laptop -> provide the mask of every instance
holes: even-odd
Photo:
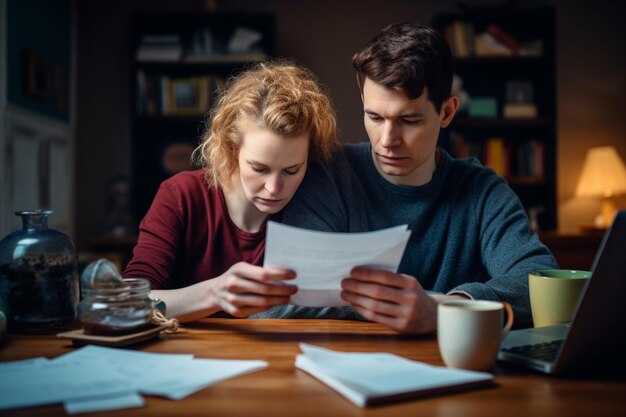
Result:
[[[626,210],[621,210],[615,217],[611,226],[606,232],[602,240],[591,269],[592,275],[583,289],[571,322],[557,325],[511,331],[502,343],[498,356],[498,360],[519,364],[549,374],[587,373],[589,371],[613,369],[624,369],[626,354]]]

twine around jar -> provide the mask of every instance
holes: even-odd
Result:
[[[165,317],[161,311],[155,308],[153,311],[152,323],[159,326],[163,325],[168,326],[164,330],[165,333],[176,333],[179,328],[179,321],[175,318],[167,319],[169,318]]]

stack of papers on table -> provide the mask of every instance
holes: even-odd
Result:
[[[140,393],[165,397],[174,400],[179,400],[197,391],[220,381],[267,367],[267,362],[255,360],[233,360],[195,359],[190,355],[149,353],[94,346],[87,346],[51,360],[40,358],[12,362],[0,363],[0,410],[49,404],[63,403],[67,412],[71,414],[80,412],[99,411],[143,406],[144,401]]]
[[[493,375],[489,373],[471,371],[434,366],[414,361],[389,353],[364,353],[338,352],[306,344],[299,344],[303,354],[297,356],[295,366],[310,374],[337,391],[356,405],[361,407],[399,400],[491,385],[493,381]]]

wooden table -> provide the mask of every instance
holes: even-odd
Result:
[[[228,380],[202,390],[180,401],[146,396],[146,407],[94,414],[122,416],[282,416],[413,416],[524,416],[623,416],[626,409],[626,378],[567,379],[551,377],[499,363],[494,370],[495,387],[419,399],[364,409],[358,408],[331,389],[307,374],[294,368],[294,358],[299,352],[298,343],[303,342],[343,351],[385,351],[435,365],[443,365],[434,336],[419,337],[401,336],[381,325],[361,322],[317,320],[206,319],[186,326],[177,335],[162,335],[160,340],[134,347],[143,351],[169,353],[193,353],[197,358],[260,359],[270,362],[268,369]],[[68,341],[51,336],[13,336],[0,350],[0,362],[41,356],[51,358],[75,349]],[[65,415],[62,407],[57,405],[0,412],[4,416],[52,416]]]

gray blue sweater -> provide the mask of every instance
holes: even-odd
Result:
[[[440,157],[432,180],[424,186],[400,186],[389,183],[377,171],[372,160],[370,142],[344,145],[344,151],[327,168],[315,167],[309,170],[300,188],[284,212],[283,222],[305,228],[342,232],[360,232],[407,224],[412,233],[398,272],[415,276],[425,289],[442,293],[464,292],[477,299],[508,301],[514,309],[516,327],[532,325],[528,289],[528,273],[533,270],[557,268],[557,263],[549,251],[530,228],[526,214],[518,198],[503,178],[483,166],[475,159],[454,159],[439,148]],[[309,309],[285,305],[263,315],[273,317],[287,316],[314,317],[347,317],[357,315],[350,309]]]

